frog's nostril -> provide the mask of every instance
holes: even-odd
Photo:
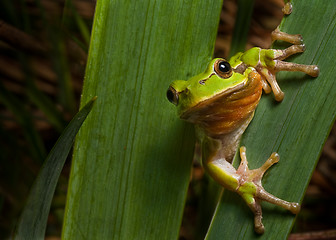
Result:
[[[178,93],[174,88],[170,87],[169,88],[167,91],[167,99],[172,103],[176,105],[178,104],[178,95],[179,95]]]

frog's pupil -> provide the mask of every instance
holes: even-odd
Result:
[[[231,68],[229,63],[225,61],[223,61],[219,63],[218,68],[221,72],[225,73],[230,71]]]

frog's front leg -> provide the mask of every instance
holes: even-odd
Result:
[[[285,59],[294,54],[304,52],[305,48],[303,43],[302,36],[298,34],[294,35],[289,34],[282,32],[277,28],[276,30],[272,32],[272,37],[273,41],[280,40],[288,42],[293,44],[295,44],[283,50],[275,49],[261,49],[260,54],[260,58],[259,63],[256,67],[257,71],[261,74],[263,83],[263,88],[266,93],[273,91],[276,101],[282,101],[284,97],[284,94],[281,90],[276,80],[275,74],[280,71],[299,71],[307,74],[313,77],[317,77],[319,74],[319,70],[318,66],[314,65],[297,64],[297,63],[288,62],[282,61]],[[268,83],[270,86],[269,88]]]

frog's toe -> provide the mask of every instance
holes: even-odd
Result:
[[[313,77],[317,77],[319,75],[320,71],[319,67],[316,65],[308,65],[309,67],[309,72],[308,74]]]
[[[274,151],[271,155],[261,167],[257,169],[260,173],[261,176],[274,164],[278,162],[279,162],[280,158],[279,154],[275,152]]]
[[[304,52],[306,48],[304,43],[303,43],[299,45],[295,45],[297,46],[299,47],[297,48],[301,49],[297,52]]]
[[[293,214],[297,214],[299,213],[301,208],[300,204],[299,204],[295,202],[291,202],[290,205],[289,212],[290,210]]]
[[[275,50],[274,51],[274,60],[283,60],[289,57],[290,56],[295,54],[304,52],[306,48],[305,45],[306,44],[300,43],[302,44],[298,44],[292,45],[289,47],[285,49],[279,50],[281,49]]]
[[[280,160],[280,157],[278,153],[275,152],[271,154],[271,155],[261,167],[256,169],[246,171],[249,172],[246,174],[248,182],[249,181],[251,181],[260,186],[261,186],[261,181],[264,174],[269,168]]]
[[[294,214],[296,214],[300,211],[300,207],[299,203],[293,202],[289,202],[276,197],[273,195],[267,192],[263,187],[259,185],[259,187],[255,197],[263,201],[266,201],[273,204],[281,207],[287,210],[288,210]]]
[[[248,201],[248,198],[244,198],[249,207],[252,211],[254,215],[254,226],[255,232],[259,234],[263,234],[264,232],[264,226],[262,222],[262,209],[260,203],[260,201],[254,198],[251,199],[253,199],[252,201]]]
[[[257,217],[255,217],[255,227],[254,225],[255,232],[259,234],[263,234],[265,230],[264,226],[261,221],[261,218],[260,220],[258,219],[256,220]]]
[[[316,65],[307,65],[294,63],[281,61],[282,60],[277,60],[274,69],[276,72],[283,71],[297,71],[305,73],[313,77],[317,77],[319,74],[319,67]]]
[[[286,15],[287,15],[291,14],[292,10],[292,4],[289,2],[287,2],[284,6],[282,10],[282,12]]]
[[[294,44],[299,44],[303,43],[303,39],[301,35],[299,34],[289,34],[285,32],[281,32],[278,26],[271,34],[272,41],[280,40],[283,41]]]

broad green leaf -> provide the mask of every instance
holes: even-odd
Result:
[[[94,95],[98,96],[97,104],[78,135],[74,150],[74,156],[69,185],[62,238],[69,239],[177,239],[190,175],[194,141],[193,127],[184,123],[176,116],[175,107],[167,101],[165,94],[171,81],[177,79],[185,79],[204,70],[212,55],[222,0],[165,0],[157,1],[145,0],[141,1],[101,0],[97,3],[83,92],[82,103]]]
[[[76,134],[92,108],[95,98],[85,105],[80,112],[77,113],[73,119],[65,129],[46,159],[33,186],[32,187],[25,207],[19,221],[14,239],[20,240],[23,239],[27,240],[32,239],[30,240],[44,239],[47,222],[51,203],[58,180],[64,164],[67,157],[73,144]]]
[[[286,200],[301,202],[325,140],[335,119],[336,85],[334,79],[336,72],[333,61],[336,51],[335,43],[336,39],[336,5],[314,0],[293,0],[293,13],[283,19],[281,26],[282,31],[294,34],[302,33],[307,50],[303,54],[290,58],[294,62],[319,65],[321,72],[320,76],[315,79],[309,77],[301,73],[281,73],[277,75],[280,86],[285,93],[284,102],[276,103],[272,95],[263,97],[256,111],[255,117],[244,136],[242,142],[247,148],[247,156],[250,168],[256,168],[262,165],[272,152],[277,151],[280,155],[280,162],[271,168],[265,176],[263,182],[265,189],[277,196]],[[253,230],[253,215],[237,194],[225,191],[217,208],[211,225],[208,232],[206,239],[286,239],[292,227],[295,216],[279,207],[267,203],[263,204],[263,220],[266,230],[263,236],[256,235]],[[234,163],[236,167],[241,159],[236,157]]]

